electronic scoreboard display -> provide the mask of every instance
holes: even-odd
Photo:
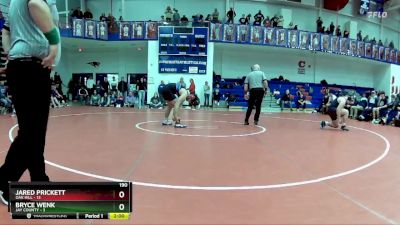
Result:
[[[204,27],[185,27],[159,26],[159,73],[181,73],[204,74],[206,73],[208,38],[208,28]]]
[[[130,182],[99,183],[99,182],[78,183],[66,182],[28,183],[20,182],[10,182],[10,200],[8,209],[13,219],[99,219],[122,220],[128,220],[132,211],[132,186]]]

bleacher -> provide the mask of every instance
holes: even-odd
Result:
[[[320,104],[323,98],[323,88],[328,88],[331,90],[353,90],[359,94],[369,91],[373,90],[373,88],[367,87],[361,87],[351,86],[332,84],[325,86],[319,83],[292,82],[284,82],[277,80],[272,80],[268,82],[269,84],[269,88],[270,92],[279,91],[281,96],[288,89],[292,96],[293,102],[296,102],[298,98],[297,95],[297,91],[301,90],[306,97],[307,103],[307,108],[317,108]],[[247,107],[248,102],[244,99],[243,92],[244,79],[222,79],[219,81],[213,81],[220,84],[220,93],[224,96],[222,96],[221,100],[227,99],[229,95],[233,94],[235,97],[235,102],[230,102],[229,107]],[[240,85],[235,86],[235,81]],[[296,107],[293,104],[292,107]]]

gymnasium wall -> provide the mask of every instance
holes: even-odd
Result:
[[[219,74],[226,78],[237,78],[246,75],[250,70],[250,66],[256,63],[260,64],[262,69],[267,75],[268,78],[273,78],[282,75],[286,78],[292,81],[319,83],[322,79],[326,79],[328,83],[334,83],[344,85],[352,85],[370,87],[375,87],[376,79],[382,77],[382,71],[386,70],[390,68],[390,64],[374,62],[374,61],[342,56],[319,53],[316,54],[309,51],[304,51],[271,47],[247,46],[237,45],[239,46],[230,45],[223,47],[222,44],[216,47],[215,53],[214,70]],[[306,61],[305,74],[298,74],[299,66],[299,61]]]
[[[292,10],[292,21],[302,30],[308,30],[312,31],[316,30],[316,25],[315,21],[318,16],[321,16],[324,22],[324,26],[329,26],[330,22],[341,25],[343,31],[346,23],[350,21],[357,22],[358,26],[357,31],[353,32],[353,36],[359,29],[363,30],[363,35],[369,34],[370,38],[375,37],[384,41],[386,39],[394,41],[395,46],[400,46],[400,39],[399,35],[400,27],[400,15],[394,11],[389,14],[388,18],[382,20],[384,25],[381,30],[380,19],[370,19],[364,16],[358,15],[357,11],[359,8],[359,0],[350,0],[346,7],[338,12],[330,11],[309,6],[303,7],[299,7],[287,5],[283,6],[279,4],[253,0],[204,0],[200,1],[192,0],[125,0],[123,11],[121,1],[114,0],[112,6],[112,13],[118,19],[125,11],[124,20],[159,20],[164,13],[166,6],[174,7],[178,9],[181,15],[185,15],[189,17],[197,13],[201,13],[205,16],[209,13],[211,14],[216,7],[220,13],[220,19],[224,16],[228,7],[234,6],[237,14],[236,22],[241,15],[251,13],[253,16],[258,10],[262,10],[265,16],[269,15],[280,14],[283,8]],[[103,12],[107,14],[111,11],[111,0],[86,0],[86,5],[93,13],[96,20]],[[285,25],[289,24],[290,21],[286,20]]]

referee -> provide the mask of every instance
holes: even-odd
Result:
[[[254,107],[256,107],[256,112],[254,118],[254,124],[257,125],[258,123],[261,110],[261,106],[264,95],[268,87],[268,83],[264,72],[260,71],[260,67],[257,63],[251,67],[252,72],[248,74],[245,80],[244,88],[245,96],[249,96],[248,103],[248,107],[245,120],[244,125],[249,125],[249,118],[251,114]]]
[[[58,53],[58,45],[60,41],[59,33],[53,21],[48,4],[43,0],[11,0],[9,10],[9,17],[2,30],[3,34],[2,42],[9,61],[6,68],[7,79],[15,108],[19,126],[18,134],[14,141],[10,147],[4,163],[0,169],[0,199],[4,204],[8,204],[9,196],[8,181],[18,181],[24,172],[28,170],[32,181],[50,181],[45,171],[44,149],[49,111],[49,105],[51,90],[50,73]],[[34,101],[31,99],[34,95]]]

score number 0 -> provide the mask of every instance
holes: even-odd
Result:
[[[118,194],[118,197],[122,199],[125,197],[125,193],[124,191],[120,191]],[[128,183],[119,183],[119,186],[122,188],[126,188],[128,187]],[[119,207],[118,207],[120,211],[123,211],[125,209],[125,205],[123,204],[119,204]]]

